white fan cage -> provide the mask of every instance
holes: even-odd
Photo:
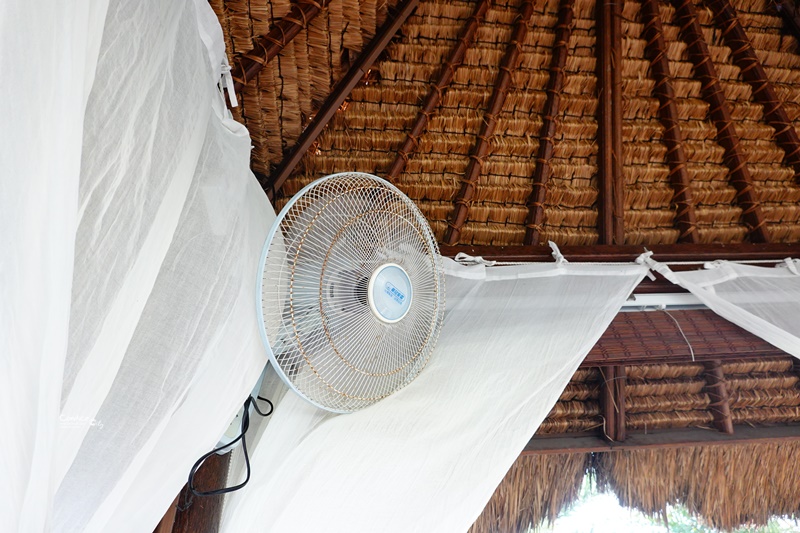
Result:
[[[401,191],[383,179],[365,173],[342,173],[329,176],[311,183],[294,196],[278,215],[264,246],[258,292],[262,337],[274,367],[292,389],[319,408],[341,413],[356,411],[377,402],[411,382],[426,365],[438,337],[444,315],[444,275],[436,241],[422,213]],[[367,289],[372,272],[387,264],[399,265],[407,274],[413,288],[413,299],[403,320],[391,324],[379,319],[367,303]]]

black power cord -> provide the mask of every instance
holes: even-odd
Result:
[[[197,460],[191,469],[188,478],[189,498],[183,506],[178,506],[179,511],[184,511],[191,506],[194,496],[204,497],[224,494],[236,491],[242,488],[248,483],[251,473],[251,469],[245,436],[249,428],[250,422],[250,416],[249,409],[252,406],[256,413],[263,417],[270,416],[274,410],[274,406],[270,400],[259,396],[255,398],[249,395],[243,405],[243,411],[239,435],[230,442],[222,446],[216,448],[206,453]],[[194,479],[197,471],[206,459],[220,451],[233,447],[233,446],[241,440],[246,467],[246,479],[241,483],[234,486],[205,491],[201,491],[196,488],[194,484]],[[269,410],[263,413],[259,408],[256,400],[266,401],[269,405]]]

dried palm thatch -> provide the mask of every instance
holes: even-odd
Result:
[[[555,454],[526,456],[518,458],[496,490],[483,512],[470,529],[469,533],[500,533],[523,532],[546,521],[552,522],[562,511],[576,500],[586,472],[591,462],[591,454]]]
[[[728,530],[744,525],[762,525],[775,515],[800,516],[800,478],[790,465],[795,465],[800,451],[800,443],[760,443],[751,444],[622,451],[596,454],[594,469],[600,490],[614,492],[622,505],[634,508],[652,516],[663,516],[669,504],[682,504],[713,527]]]

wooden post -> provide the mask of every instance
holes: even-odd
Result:
[[[268,197],[272,199],[292,173],[308,150],[355,87],[390,42],[399,29],[418,5],[419,0],[403,0],[397,7],[397,15],[387,21],[364,49],[347,73],[337,84],[313,119],[299,137],[297,142],[272,175],[267,191]]]
[[[617,408],[615,405],[616,398],[615,390],[615,366],[605,366],[600,368],[601,378],[601,385],[600,398],[601,410],[604,421],[603,432],[606,439],[611,442],[615,442],[618,440],[617,431],[618,427],[617,422]]]
[[[737,190],[736,198],[743,211],[743,219],[748,228],[750,239],[754,242],[769,242],[770,238],[765,219],[758,200],[727,102],[696,15],[696,11],[692,0],[671,0],[676,12],[676,21],[680,28],[680,32],[687,45],[690,59],[694,66],[695,74],[701,82],[701,90],[703,98],[710,105],[709,113],[717,129],[717,138],[725,153],[725,163],[729,170],[729,181]]]
[[[540,131],[538,148],[533,180],[532,191],[527,201],[528,215],[526,221],[525,245],[538,244],[542,227],[548,182],[552,172],[550,164],[554,148],[553,139],[556,128],[556,117],[559,113],[560,99],[565,77],[564,70],[569,50],[568,45],[572,31],[574,15],[574,0],[561,0],[559,7],[558,18],[546,92],[546,101],[543,112],[543,121]]]
[[[598,93],[598,177],[599,181],[598,220],[599,244],[624,244],[624,182],[621,165],[622,151],[621,96],[621,2],[614,0],[600,0],[597,4],[597,67]]]
[[[644,37],[646,41],[646,51],[651,63],[651,75],[655,81],[654,93],[659,100],[659,118],[664,129],[663,140],[667,147],[667,157],[670,170],[669,176],[671,185],[674,191],[673,201],[677,208],[675,221],[679,232],[678,242],[699,243],[699,236],[696,225],[696,216],[690,186],[691,181],[688,172],[686,155],[679,123],[678,111],[669,68],[669,61],[667,57],[660,16],[658,0],[642,0],[641,13],[644,24]]]
[[[626,440],[626,413],[625,409],[626,391],[626,372],[624,366],[619,365],[614,367],[614,373],[615,377],[614,384],[616,415],[615,421],[616,425],[615,435],[618,442],[622,442]]]
[[[234,88],[238,93],[250,81],[255,78],[258,72],[272,59],[280,53],[283,49],[302,29],[306,28],[309,22],[326,7],[330,0],[298,0],[292,6],[290,12],[272,26],[267,34],[257,38],[253,49],[234,58],[231,73],[234,83]]]
[[[457,70],[462,64],[467,51],[471,46],[480,24],[491,5],[492,0],[482,0],[477,3],[474,11],[466,22],[456,43],[451,50],[447,60],[440,70],[436,79],[431,82],[431,87],[424,101],[415,121],[404,142],[400,148],[387,177],[389,181],[393,181],[401,175],[409,158],[418,148],[418,139],[425,129],[430,118],[438,107]]]
[[[484,114],[483,121],[464,176],[461,187],[454,201],[454,211],[445,233],[444,242],[448,244],[455,244],[458,240],[468,215],[469,207],[480,177],[484,160],[488,154],[490,146],[490,138],[494,132],[498,116],[502,110],[507,95],[511,86],[511,74],[518,66],[521,46],[527,34],[529,22],[533,13],[533,2],[529,0],[524,0],[521,5],[516,20],[515,27],[501,63],[488,106]]]
[[[776,144],[785,152],[785,161],[795,170],[795,179],[800,184],[800,139],[773,86],[768,79],[765,69],[758,58],[746,33],[740,23],[735,10],[728,0],[709,0],[708,4],[714,14],[713,20],[721,30],[725,42],[732,52],[734,62],[740,69],[742,77],[751,87],[754,100],[763,105],[765,120],[775,131]]]
[[[707,385],[707,391],[711,401],[710,408],[714,417],[714,425],[720,431],[727,434],[733,434],[734,430],[727,389],[724,376],[722,370],[720,360],[715,360],[703,363],[705,368],[704,373]]]

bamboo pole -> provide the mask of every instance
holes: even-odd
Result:
[[[795,170],[795,179],[800,184],[800,140],[792,122],[787,114],[777,93],[768,78],[765,70],[757,56],[748,37],[737,16],[735,9],[728,0],[710,0],[708,4],[714,14],[714,21],[722,32],[723,39],[732,52],[735,64],[739,67],[743,79],[751,86],[754,100],[763,106],[765,120],[775,131],[776,144],[785,152],[785,161]]]
[[[472,14],[467,20],[456,43],[451,50],[447,60],[440,70],[435,80],[431,82],[431,87],[424,101],[415,121],[404,142],[398,150],[398,154],[387,176],[390,182],[401,176],[410,156],[418,149],[418,140],[420,136],[424,132],[428,122],[437,109],[457,70],[462,64],[467,51],[471,47],[478,29],[492,3],[492,0],[482,0],[476,4]]]
[[[556,128],[556,117],[559,113],[560,99],[565,77],[564,69],[569,50],[568,45],[574,21],[574,0],[561,0],[559,8],[553,49],[546,92],[547,97],[543,113],[543,123],[540,130],[538,150],[533,178],[532,191],[526,203],[528,212],[524,245],[538,244],[542,227],[548,182],[552,172],[550,162],[554,149],[553,139]]]
[[[671,78],[660,16],[658,0],[642,0],[641,12],[644,23],[644,35],[646,42],[646,52],[651,62],[651,75],[655,81],[654,93],[659,101],[659,118],[664,129],[663,138],[667,148],[667,157],[670,170],[669,175],[670,183],[674,191],[673,201],[677,208],[675,222],[679,232],[678,242],[699,243],[699,236],[696,225],[696,216],[691,191],[691,180],[688,173],[686,152],[684,148],[676,100]]]
[[[301,30],[306,28],[311,20],[315,17],[329,4],[331,0],[297,0],[286,15],[271,27],[268,33],[256,39],[252,50],[236,56],[233,60],[231,75],[234,81],[234,88],[236,92],[241,91],[246,84],[253,79],[257,74],[267,63],[281,52],[285,47]]]
[[[313,119],[299,137],[297,142],[275,171],[267,188],[267,193],[270,199],[274,197],[302,159],[308,150],[358,83],[367,73],[369,69],[390,42],[399,29],[418,5],[419,0],[403,0],[397,7],[397,15],[387,20],[374,37],[363,50],[348,72],[336,85]]]
[[[493,134],[496,124],[512,82],[511,75],[518,65],[521,46],[527,34],[529,22],[533,13],[533,2],[529,0],[524,0],[521,5],[516,19],[515,26],[500,66],[488,107],[484,114],[483,121],[464,176],[461,187],[454,201],[454,211],[444,236],[444,242],[448,244],[455,244],[467,219],[470,203],[475,192],[481,173],[484,160],[488,155],[490,146],[490,138]]]
[[[736,199],[743,211],[743,219],[748,228],[750,239],[754,242],[769,242],[770,238],[765,218],[761,209],[738,137],[735,126],[707,45],[697,18],[696,11],[692,0],[671,0],[676,12],[676,21],[683,39],[687,45],[690,59],[694,66],[695,74],[701,82],[701,90],[703,98],[710,106],[709,114],[717,129],[717,139],[725,152],[725,163],[729,170],[729,182],[737,189]]]
[[[597,34],[598,121],[598,173],[599,187],[598,210],[598,231],[600,244],[624,244],[623,212],[624,208],[624,182],[621,165],[622,150],[621,95],[621,2],[613,0],[603,0],[597,4],[598,15]]]

